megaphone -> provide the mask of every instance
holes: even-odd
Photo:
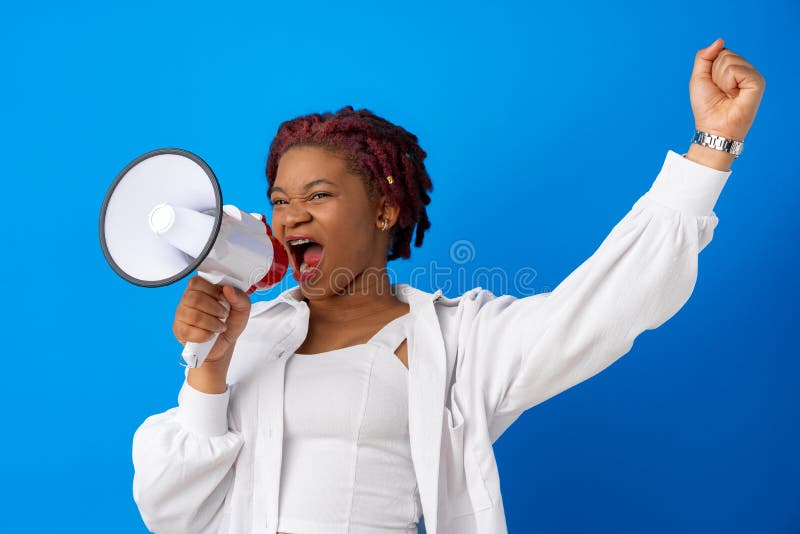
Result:
[[[118,175],[106,194],[102,207],[99,225],[100,242],[105,258],[116,273],[129,282],[143,287],[159,287],[177,282],[196,270],[200,276],[214,284],[228,284],[249,293],[274,286],[282,279],[288,268],[288,256],[283,246],[273,235],[264,215],[244,212],[232,205],[223,205],[220,186],[211,168],[197,155],[181,149],[165,148],[146,153],[133,160]],[[217,339],[217,333],[211,340],[201,343],[186,342],[181,355],[188,367],[196,368],[202,364]]]

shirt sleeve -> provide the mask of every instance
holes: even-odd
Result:
[[[153,532],[188,533],[218,532],[220,526],[222,505],[233,481],[233,465],[243,444],[242,435],[229,429],[227,411],[230,391],[220,394],[207,394],[199,391],[184,382],[179,394],[177,407],[147,418],[134,434],[132,455],[134,467],[133,495],[145,525]]]
[[[507,426],[523,411],[595,375],[630,350],[635,338],[645,330],[657,328],[675,314],[688,299],[695,286],[699,253],[710,241],[718,221],[712,209],[731,171],[718,171],[687,159],[669,149],[661,170],[651,187],[613,228],[597,250],[552,291],[521,298],[505,295],[497,297],[482,288],[471,296],[478,309],[470,326],[464,351],[469,382],[482,389],[484,408],[490,420],[501,419],[499,426]],[[494,439],[506,428],[497,428],[493,430]]]

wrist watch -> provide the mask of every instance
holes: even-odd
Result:
[[[707,133],[696,129],[692,141],[692,142],[731,154],[736,158],[743,152],[743,141],[726,138],[721,136]]]

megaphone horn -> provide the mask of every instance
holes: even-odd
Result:
[[[282,279],[288,269],[288,256],[282,244],[274,238],[263,214],[244,212],[232,205],[223,205],[219,183],[209,166],[198,156],[182,149],[166,148],[146,153],[129,163],[116,178],[106,194],[101,211],[99,229],[101,246],[106,259],[115,272],[131,283],[146,287],[158,287],[174,283],[196,270],[200,276],[213,283],[232,285],[248,293],[274,286]],[[203,343],[186,342],[181,355],[189,367],[200,367],[217,339],[216,333],[211,340]]]

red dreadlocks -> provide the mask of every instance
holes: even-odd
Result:
[[[416,227],[415,247],[421,246],[425,231],[431,226],[425,207],[431,202],[428,193],[433,187],[423,162],[426,156],[415,135],[365,109],[355,111],[352,106],[347,106],[334,113],[310,114],[283,122],[271,144],[266,170],[269,187],[275,183],[279,159],[291,147],[302,145],[319,146],[344,155],[349,171],[364,177],[369,197],[374,200],[380,192],[387,196],[387,201],[401,208],[397,223],[393,228],[388,260],[410,257],[410,243]],[[393,184],[386,180],[387,175],[393,177]]]

